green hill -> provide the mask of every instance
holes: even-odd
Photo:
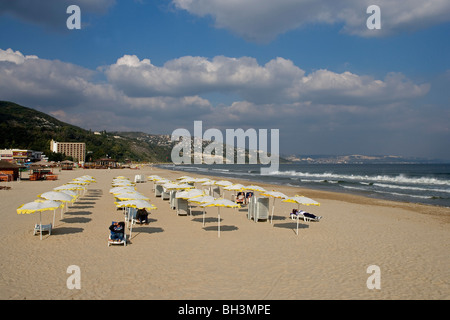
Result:
[[[85,142],[87,152],[86,161],[94,160],[103,157],[108,156],[119,161],[125,161],[129,160],[134,161],[165,162],[170,161],[171,146],[161,146],[150,141],[127,136],[118,135],[118,133],[109,133],[104,131],[99,134],[60,121],[42,112],[7,101],[0,101],[0,149],[16,148],[43,151],[51,160],[50,142],[53,139],[60,142]]]

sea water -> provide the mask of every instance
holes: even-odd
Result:
[[[239,164],[225,164],[221,165],[161,165],[162,168],[203,174],[221,179],[226,177],[273,184],[355,194],[376,198],[405,202],[420,203],[446,207],[450,207],[450,164],[281,164],[278,171],[263,176],[260,172],[261,165]]]

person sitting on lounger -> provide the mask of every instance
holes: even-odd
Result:
[[[124,239],[125,222],[113,222],[109,229],[111,232],[111,240],[116,241],[123,241]]]
[[[147,225],[149,223],[148,220],[148,211],[147,213],[146,209],[139,209],[136,214],[136,219],[138,220],[140,224],[145,223]]]
[[[236,197],[236,203],[244,203],[245,197],[245,193],[243,192],[238,192],[237,196]]]
[[[251,197],[253,196],[253,192],[247,192],[246,195],[246,204],[250,202]]]

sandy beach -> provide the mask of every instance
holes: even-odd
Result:
[[[422,205],[385,201],[350,195],[257,183],[266,189],[280,191],[289,196],[301,194],[320,202],[320,206],[308,207],[308,211],[324,217],[320,222],[300,222],[298,236],[295,232],[297,223],[289,218],[289,213],[296,205],[276,201],[273,222],[247,220],[247,207],[221,209],[221,237],[217,233],[217,208],[207,208],[206,227],[202,226],[202,208],[194,207],[192,216],[178,216],[169,206],[169,201],[155,197],[151,182],[137,184],[137,191],[149,196],[151,202],[159,209],[151,211],[149,225],[135,226],[129,244],[125,246],[107,246],[108,228],[112,220],[123,220],[123,212],[116,209],[113,196],[109,192],[113,178],[122,175],[134,181],[134,174],[156,175],[173,180],[187,173],[145,167],[140,170],[123,169],[109,170],[78,170],[57,172],[60,178],[55,181],[31,181],[9,182],[10,190],[0,190],[2,228],[0,298],[4,300],[55,299],[146,299],[169,300],[223,299],[242,300],[352,299],[418,299],[445,300],[450,298],[450,209]],[[85,194],[60,218],[60,210],[56,211],[56,222],[51,235],[33,235],[33,225],[39,221],[39,214],[20,215],[15,212],[20,205],[35,200],[37,196],[82,175],[92,175],[98,182],[89,185]],[[79,266],[81,289],[68,289],[68,266]],[[381,289],[369,289],[366,282],[372,274],[366,271],[371,264],[379,267]],[[53,210],[42,214],[43,223],[50,223],[53,217]],[[187,174],[194,177],[201,175]],[[226,179],[235,182],[240,180]]]

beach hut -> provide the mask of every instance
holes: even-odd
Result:
[[[13,181],[18,179],[19,178],[19,174],[20,166],[19,166],[14,163],[3,160],[0,160],[0,181]]]

